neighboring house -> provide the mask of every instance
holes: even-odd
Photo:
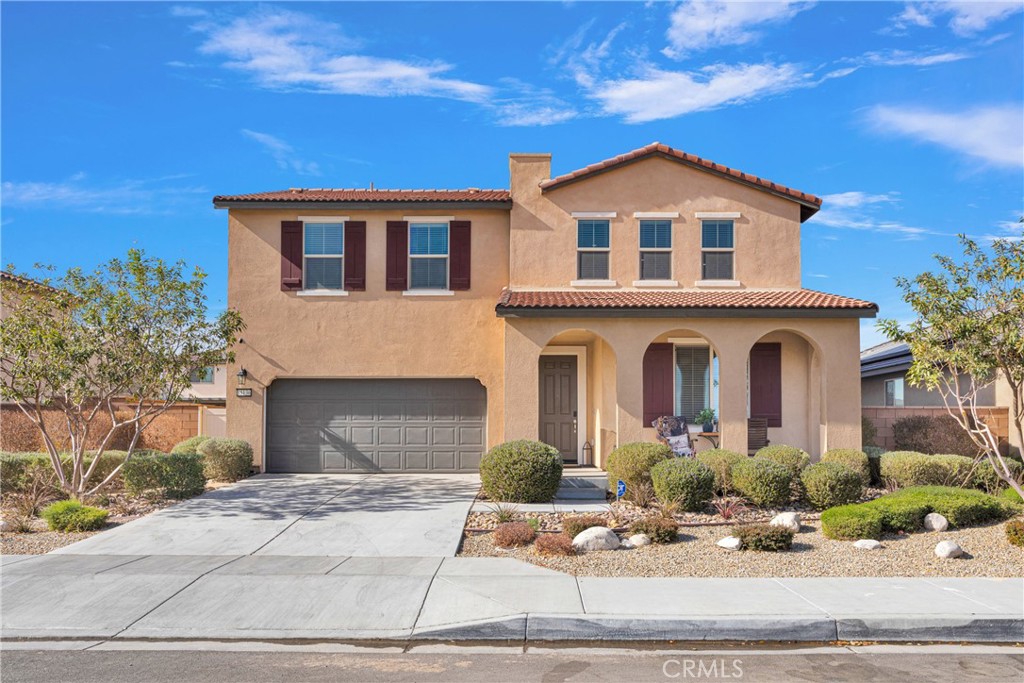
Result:
[[[818,455],[824,448],[860,446],[859,319],[878,313],[870,302],[801,289],[800,224],[821,208],[818,198],[656,143],[553,179],[550,154],[510,154],[510,190],[401,190],[301,189],[214,197],[214,206],[229,210],[229,302],[248,324],[233,367],[252,396],[228,395],[228,433],[252,442],[258,462],[269,471],[475,471],[486,448],[511,439],[540,439],[558,447],[566,461],[601,465],[619,443],[655,440],[651,421],[662,415],[684,415],[690,423],[701,408],[712,407],[720,416],[721,446],[746,452],[748,416],[768,420],[771,442],[793,444]]]
[[[908,345],[901,342],[886,342],[861,351],[861,393],[864,417],[872,421],[878,432],[878,445],[887,448],[896,448],[892,427],[896,419],[911,416],[943,416],[948,415],[942,396],[939,392],[913,386],[905,378],[914,358]],[[978,391],[977,401],[980,411],[1001,441],[1020,452],[1022,445],[1009,428],[1009,410],[1012,403],[1011,389],[1004,377],[999,376],[996,381]],[[968,377],[961,380],[967,383]]]
[[[198,413],[198,432],[202,435],[214,437],[226,436],[227,365],[221,364],[216,366],[209,366],[191,376],[192,385],[182,393],[182,400],[199,404]]]

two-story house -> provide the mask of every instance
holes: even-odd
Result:
[[[682,415],[692,422],[703,407],[719,415],[721,447],[746,452],[748,419],[767,420],[770,441],[800,446],[816,456],[827,448],[860,446],[859,318],[875,316],[878,307],[868,302],[801,288],[800,225],[820,208],[821,200],[812,196],[657,143],[552,179],[549,154],[510,154],[510,190],[394,190],[304,189],[215,197],[215,207],[229,209],[229,303],[241,312],[248,326],[238,347],[235,372],[245,391],[228,390],[228,434],[253,442],[258,462],[266,471],[303,472],[388,471],[474,471],[484,450],[507,439],[540,439],[559,448],[567,462],[600,465],[618,444],[655,438],[651,423],[660,416]]]

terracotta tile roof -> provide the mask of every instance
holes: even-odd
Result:
[[[780,195],[798,202],[811,210],[804,220],[820,208],[822,201],[819,197],[775,183],[769,180],[758,177],[673,148],[658,142],[655,142],[627,153],[602,161],[540,183],[542,190],[548,190],[652,156],[659,156],[684,163],[701,169],[729,177],[740,182]]]
[[[7,271],[0,271],[0,280],[8,281],[16,285],[26,287],[32,287],[48,289],[56,291],[53,287],[44,284],[35,280],[14,274]]]
[[[214,197],[214,203],[229,202],[421,202],[510,202],[511,196],[508,190],[481,189],[473,188],[454,190],[424,189],[408,190],[363,189],[292,188],[287,190],[234,195],[220,195]]]
[[[873,315],[877,310],[877,305],[867,301],[805,289],[791,290],[663,290],[656,291],[616,290],[555,290],[512,291],[507,289],[502,292],[497,305],[498,310],[528,309],[761,309],[812,310],[838,310],[861,311]]]

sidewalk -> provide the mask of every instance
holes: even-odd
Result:
[[[903,641],[1024,642],[1024,579],[878,578],[751,579],[731,578],[628,578],[574,577],[506,558],[406,558],[273,556],[127,556],[53,554],[44,556],[7,556],[2,559],[2,637],[6,639],[220,639],[596,641],[600,640],[803,641]]]

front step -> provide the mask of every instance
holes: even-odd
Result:
[[[597,500],[602,501],[606,500],[607,480],[604,476],[563,476],[555,498],[565,500]]]

